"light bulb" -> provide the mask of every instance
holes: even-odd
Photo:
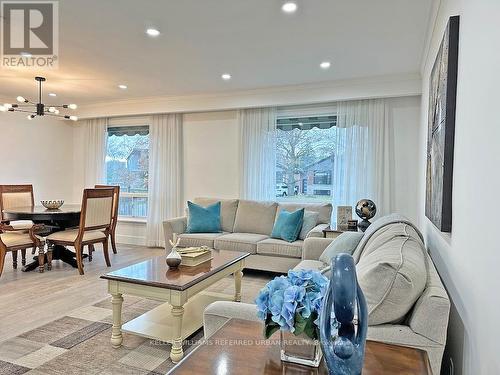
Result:
[[[78,119],[78,117],[76,116],[69,116],[69,119],[73,121],[77,121]]]
[[[58,109],[55,109],[54,112],[54,114],[58,115],[60,112]]]
[[[286,1],[282,6],[282,10],[287,13],[292,13],[296,11],[297,9],[297,5],[296,3],[291,1]]]
[[[5,112],[9,109],[5,107],[6,106],[0,105],[0,112]]]
[[[325,61],[320,63],[320,67],[323,69],[325,69],[325,70],[330,68],[331,64],[329,61]]]
[[[127,85],[123,84],[119,84],[118,87],[119,88],[123,90],[127,89]]]
[[[148,28],[146,31],[147,34],[152,37],[156,37],[160,35],[160,31],[156,29],[152,28]]]
[[[56,111],[55,107],[49,107],[48,111],[51,113],[54,113]]]
[[[69,108],[73,110],[77,109],[77,105],[75,104],[69,104],[68,107]]]
[[[232,76],[230,75],[232,74],[225,73],[221,75],[221,78],[224,80],[230,80]]]
[[[20,96],[19,96],[16,98],[18,102],[25,102],[26,101],[24,97]]]

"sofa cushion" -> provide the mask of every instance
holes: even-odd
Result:
[[[288,242],[293,242],[297,240],[301,230],[303,222],[304,208],[293,212],[289,212],[285,210],[282,210],[279,215],[274,224],[273,231],[272,229],[271,237],[284,240]]]
[[[320,271],[326,267],[328,266],[323,263],[323,262],[315,260],[302,260],[298,265],[294,267],[295,270],[299,269],[310,270],[316,270]]]
[[[360,232],[344,232],[333,241],[323,252],[319,258],[320,261],[329,265],[331,264],[331,259],[337,255],[341,253],[347,253],[351,255],[353,253],[364,234]]]
[[[200,197],[193,199],[193,202],[204,207],[206,207],[220,201],[221,203],[221,209],[220,213],[221,227],[222,231],[227,232],[233,232],[234,223],[238,206],[238,199],[223,199],[211,198]]]
[[[367,243],[356,266],[359,284],[364,293],[368,305],[369,319],[369,325],[375,325],[389,323],[400,323],[411,309],[424,290],[427,280],[427,269],[425,248],[420,238],[412,228],[406,223],[396,223],[384,227],[378,230]]]
[[[272,202],[264,202],[245,200],[240,200],[237,208],[235,223],[233,232],[244,233],[251,233],[260,234],[268,236],[271,234],[275,220],[278,203]]]
[[[302,256],[303,240],[298,240],[293,242],[289,242],[279,239],[270,238],[264,240],[257,243],[257,254],[264,255],[269,255],[286,257],[297,258],[301,258]]]
[[[176,236],[179,240],[179,247],[192,247],[207,246],[214,249],[214,240],[219,237],[225,233],[183,233]]]
[[[214,244],[215,249],[224,250],[229,250],[245,252],[253,254],[257,253],[257,243],[268,238],[268,236],[260,234],[250,233],[231,233],[220,236],[215,239]]]
[[[318,212],[308,211],[306,210],[304,213],[303,222],[300,234],[299,235],[299,239],[304,240],[311,231],[315,228],[318,223],[319,214]]]
[[[278,212],[283,209],[292,212],[297,210],[303,208],[307,211],[318,212],[319,215],[317,223],[331,223],[332,208],[332,204],[328,203],[287,203],[289,202],[284,203],[280,202],[278,208]]]
[[[221,232],[221,226],[220,215],[221,203],[217,202],[206,207],[201,206],[189,201],[188,202],[188,213],[187,228],[186,233],[217,233]]]

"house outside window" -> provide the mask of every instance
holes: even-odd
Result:
[[[149,126],[108,126],[106,166],[106,182],[110,185],[120,185],[119,217],[146,218],[148,210],[148,184],[149,152]]]
[[[333,198],[333,183],[334,159],[336,140],[336,115],[278,116],[277,123],[277,146],[276,195],[279,200],[308,202],[329,201]]]

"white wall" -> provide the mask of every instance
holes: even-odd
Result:
[[[422,117],[420,129],[420,189],[419,208],[420,226],[423,230],[430,251],[453,302],[448,339],[448,345],[442,372],[449,375],[450,357],[454,364],[455,374],[500,374],[500,357],[498,353],[500,302],[500,279],[499,275],[500,249],[496,229],[497,213],[496,203],[500,189],[500,177],[498,173],[500,162],[500,152],[498,146],[500,131],[497,108],[500,101],[500,77],[498,70],[500,63],[500,50],[497,42],[500,38],[499,22],[500,4],[497,0],[441,0],[435,24],[431,28],[430,48],[423,65],[422,80]],[[428,86],[429,76],[448,18],[453,15],[460,15],[460,32],[453,189],[453,232],[449,234],[440,233],[424,215],[425,199],[425,165],[427,132]]]
[[[44,199],[63,199],[69,203],[74,203],[72,187],[73,151],[73,127],[66,121],[50,118],[37,118],[33,120],[27,120],[25,115],[18,113],[2,113],[0,117],[0,152],[2,160],[0,164],[0,184],[34,184],[35,202]]]
[[[239,153],[240,145],[236,110],[224,112],[216,112],[189,114],[184,115],[183,121],[184,185],[184,200],[202,196],[226,198],[239,197]]]

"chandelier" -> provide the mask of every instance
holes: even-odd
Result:
[[[38,99],[37,103],[18,95],[16,104],[11,104],[7,103],[0,106],[0,112],[21,112],[28,113],[27,117],[30,121],[37,116],[45,116],[45,115],[63,118],[68,120],[77,121],[79,117],[72,115],[68,115],[60,114],[60,109],[68,109],[75,110],[78,106],[75,104],[54,105],[48,106],[42,102],[42,83],[46,81],[46,78],[42,77],[35,77],[35,79],[38,83]]]

